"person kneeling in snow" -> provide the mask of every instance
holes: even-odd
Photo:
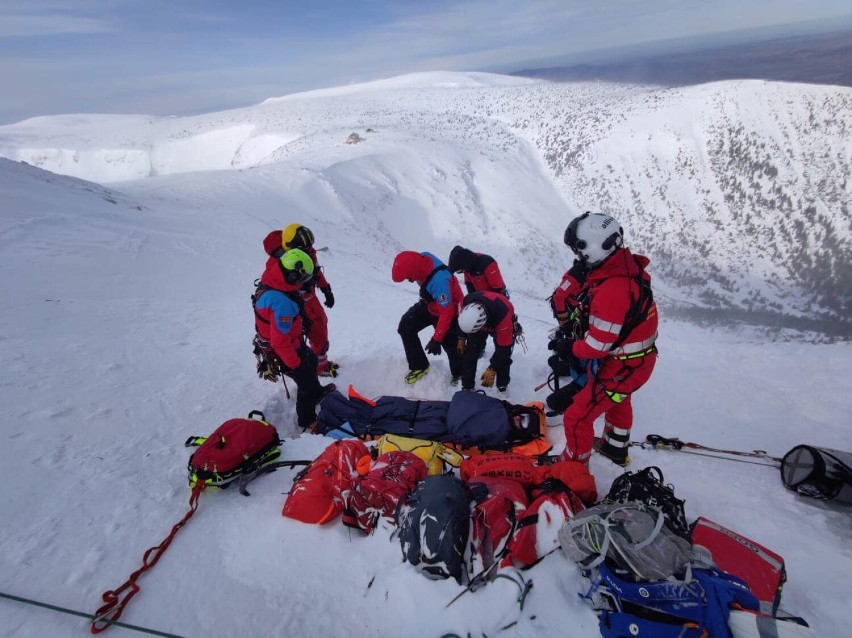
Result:
[[[581,325],[588,327],[583,337],[574,341],[569,355],[579,360],[592,360],[587,367],[587,383],[575,396],[563,415],[567,443],[561,458],[587,463],[593,448],[619,465],[626,465],[633,417],[631,395],[647,382],[655,366],[658,317],[650,285],[650,276],[644,271],[649,262],[646,257],[632,254],[623,244],[623,230],[615,219],[605,214],[587,212],[571,221],[565,232],[564,242],[578,256],[574,265],[564,276],[554,296],[554,310],[561,325],[567,329],[574,303],[585,293],[588,305],[577,306],[586,316],[581,318]],[[602,413],[606,416],[603,436],[595,442],[593,423]]]
[[[298,249],[293,249],[268,259],[253,299],[256,329],[255,352],[258,357],[258,373],[261,378],[276,382],[280,373],[288,376],[297,383],[296,407],[297,425],[303,429],[311,428],[316,420],[316,407],[324,394],[335,389],[334,383],[323,387],[317,378],[317,358],[313,351],[307,347],[304,337],[302,287],[311,281],[314,271],[313,262],[308,254]]]
[[[485,348],[488,335],[492,335],[495,343],[495,352],[481,378],[481,386],[492,387],[496,381],[498,391],[505,392],[510,381],[511,356],[515,339],[514,307],[504,295],[491,292],[474,292],[465,296],[458,319],[460,333],[457,348],[458,353],[462,356],[462,389],[467,390],[474,390],[474,380],[478,360]]]
[[[325,306],[331,309],[336,301],[322,268],[318,264],[317,252],[314,247],[314,235],[310,229],[300,224],[290,224],[281,231],[274,231],[268,235],[264,241],[264,246],[268,255],[293,249],[301,250],[310,256],[314,267],[312,279],[301,288],[300,293],[302,297],[307,329],[306,333],[309,347],[317,356],[317,372],[319,376],[334,377],[338,375],[338,364],[329,360],[327,354],[329,347],[327,315],[316,293],[316,287],[323,293]]]
[[[433,355],[439,355],[443,346],[448,358],[453,386],[461,379],[461,358],[457,351],[458,329],[456,319],[458,309],[463,297],[458,281],[450,272],[445,264],[432,254],[427,252],[402,251],[396,256],[392,268],[392,280],[398,283],[404,280],[417,283],[420,287],[420,298],[401,318],[398,329],[404,347],[409,369],[405,379],[406,383],[413,384],[428,373],[429,363],[418,335],[420,331],[430,325],[436,328],[426,347],[426,352]]]

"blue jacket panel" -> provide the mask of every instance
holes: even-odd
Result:
[[[293,327],[294,320],[299,314],[299,306],[285,294],[279,291],[273,289],[269,289],[262,294],[256,303],[257,310],[267,310],[271,311],[270,316],[277,330],[283,334],[289,334]]]
[[[449,278],[453,276],[447,268],[434,274],[425,288],[437,304],[445,308],[451,303],[452,297]],[[440,259],[431,253],[423,251],[422,255],[430,258],[433,262],[433,269],[446,265]]]

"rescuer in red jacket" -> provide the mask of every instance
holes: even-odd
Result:
[[[645,270],[650,260],[643,256],[632,254],[623,244],[623,230],[615,219],[605,214],[587,212],[570,223],[565,232],[564,241],[577,257],[574,265],[564,276],[553,296],[553,310],[565,334],[582,334],[573,343],[568,357],[575,357],[575,367],[581,367],[580,360],[587,360],[588,381],[562,415],[567,440],[562,458],[587,463],[593,448],[619,465],[629,463],[628,449],[633,418],[631,395],[647,382],[655,366],[658,317],[650,285],[651,278]],[[595,441],[593,423],[599,415],[605,415],[604,435]]]
[[[514,307],[504,295],[492,292],[474,292],[465,296],[458,319],[459,335],[458,350],[462,357],[462,389],[473,390],[478,359],[484,350],[488,334],[494,338],[495,350],[488,367],[481,376],[481,386],[492,387],[496,381],[498,391],[505,392],[510,381],[511,357],[515,339]]]
[[[319,265],[316,251],[314,247],[314,235],[310,229],[300,224],[290,224],[281,231],[274,231],[268,235],[264,242],[265,251],[271,256],[273,251],[283,248],[284,250],[297,249],[302,250],[310,256],[314,265],[313,278],[300,290],[304,303],[304,314],[306,318],[306,334],[310,348],[317,356],[317,372],[319,376],[330,377],[338,376],[339,364],[329,360],[327,354],[329,347],[327,315],[316,293],[317,288],[323,293],[324,303],[327,308],[332,308],[335,302],[334,295],[322,269]]]
[[[334,383],[324,387],[318,381],[316,355],[306,345],[303,333],[304,308],[300,289],[309,282],[313,275],[313,262],[308,254],[297,249],[287,251],[279,247],[267,260],[265,269],[252,298],[255,315],[256,334],[254,342],[258,374],[263,379],[276,382],[280,375],[287,375],[297,383],[296,405],[297,425],[304,429],[310,428],[316,420],[316,406],[325,393],[335,389]]]
[[[405,378],[406,383],[414,384],[429,372],[429,362],[419,338],[419,332],[429,326],[434,326],[434,332],[425,349],[428,354],[439,355],[443,346],[447,354],[453,385],[457,385],[461,377],[461,358],[457,351],[458,329],[456,318],[463,296],[457,280],[442,261],[429,252],[402,251],[395,257],[392,268],[392,280],[398,283],[406,280],[417,283],[420,287],[420,298],[401,318],[398,329],[402,340],[409,368]]]

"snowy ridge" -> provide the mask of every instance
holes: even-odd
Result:
[[[269,230],[297,220],[313,228],[337,302],[329,312],[331,357],[342,364],[339,386],[353,385],[364,394],[450,399],[446,358],[433,357],[431,373],[414,387],[402,382],[406,366],[397,331],[399,317],[417,298],[416,285],[391,283],[390,266],[398,249],[429,250],[443,257],[457,241],[497,257],[525,329],[529,353],[515,352],[508,398],[518,403],[545,398],[531,389],[546,379],[547,331],[554,325],[546,300],[571,260],[561,241],[566,218],[584,208],[537,141],[539,122],[519,115],[575,108],[603,97],[640,108],[655,90],[590,84],[562,87],[562,99],[545,100],[557,86],[536,84],[518,88],[416,88],[275,104],[190,118],[45,117],[0,130],[0,144],[11,157],[18,149],[68,149],[87,181],[0,159],[0,284],[5,294],[0,323],[0,473],[6,488],[0,507],[0,591],[89,612],[98,608],[102,591],[119,586],[186,510],[186,436],[208,434],[223,421],[260,408],[284,437],[284,459],[314,458],[329,440],[296,432],[293,405],[278,386],[257,380],[250,343],[254,330],[249,296],[265,262],[261,241]],[[577,568],[557,552],[523,575],[536,583],[521,612],[516,585],[502,579],[445,607],[461,590],[454,582],[428,580],[403,563],[387,523],[366,539],[336,523],[318,528],[282,518],[280,511],[295,472],[282,469],[253,483],[249,499],[232,490],[205,492],[198,512],[156,567],[140,579],[141,588],[121,620],[185,636],[434,636],[448,633],[513,637],[599,636],[595,616],[577,595],[588,587]],[[810,344],[791,334],[770,340],[754,329],[710,330],[672,319],[672,300],[693,301],[691,284],[676,281],[656,258],[650,266],[662,319],[657,370],[635,399],[634,441],[652,432],[721,447],[781,454],[802,442],[852,451],[847,401],[852,391],[850,344]],[[633,468],[658,464],[685,503],[690,521],[702,515],[760,542],[786,558],[788,577],[782,607],[806,618],[820,636],[845,636],[847,602],[852,595],[852,539],[848,510],[800,498],[784,490],[775,469],[682,454],[633,448]],[[0,635],[27,638],[78,636],[87,630],[85,620],[1,600]],[[159,156],[162,173],[119,183],[106,178],[115,167],[94,153],[107,149]],[[590,465],[602,493],[621,469],[594,454]],[[642,223],[625,216],[629,245],[648,253]],[[187,171],[215,157],[225,170]],[[556,452],[565,444],[561,427],[548,431]],[[245,148],[239,168],[231,165],[237,148]],[[678,228],[673,219],[659,219],[668,233]],[[205,137],[239,129],[232,139]],[[285,143],[250,143],[278,135]],[[355,130],[365,141],[344,143]],[[106,636],[132,635],[114,627]]]
[[[784,323],[783,317],[822,321],[811,325],[847,333],[852,295],[852,231],[848,222],[851,179],[852,89],[751,81],[727,82],[671,90],[603,84],[554,84],[487,74],[428,73],[271,99],[256,107],[187,118],[80,116],[38,118],[0,129],[0,154],[50,170],[104,183],[195,171],[244,169],[281,161],[306,162],[316,149],[341,146],[350,132],[358,132],[373,147],[424,139],[451,144],[468,141],[486,144],[493,165],[501,164],[503,154],[521,144],[531,144],[542,162],[540,181],[554,180],[570,211],[593,209],[616,214],[635,243],[653,257],[682,307],[734,310],[756,322]],[[463,197],[476,197],[480,176],[463,163],[438,166],[435,171],[469,173]]]

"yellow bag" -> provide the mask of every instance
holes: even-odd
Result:
[[[378,455],[397,450],[410,451],[424,461],[429,475],[443,474],[445,463],[457,468],[464,459],[463,455],[449,448],[438,442],[412,438],[391,434],[385,434],[379,438],[376,447]]]

